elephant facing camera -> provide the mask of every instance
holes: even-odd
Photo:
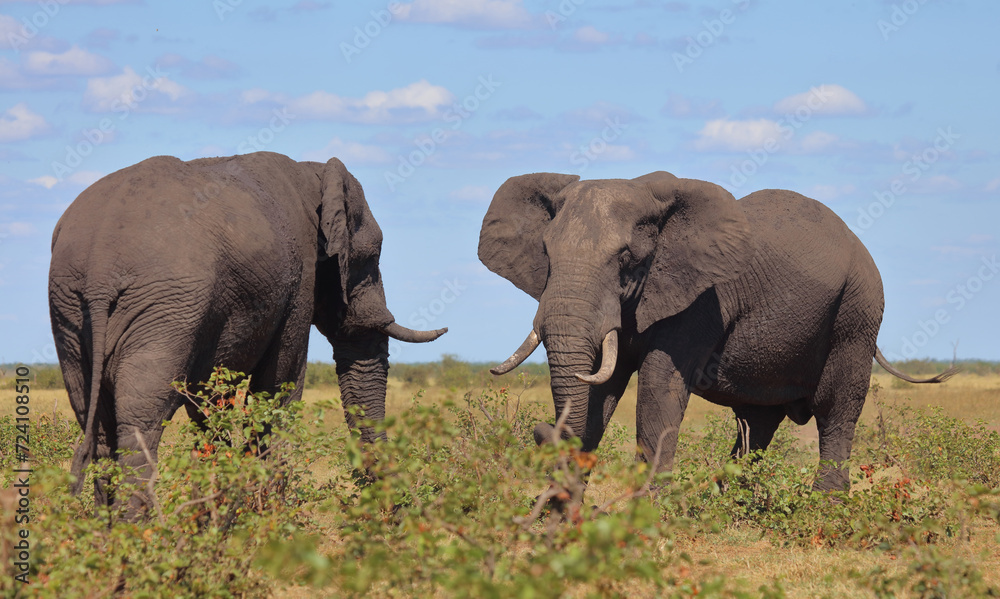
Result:
[[[800,425],[814,419],[819,433],[820,470],[813,487],[824,490],[848,488],[849,481],[845,467],[869,385],[873,358],[892,374],[910,382],[939,383],[951,376],[953,370],[926,380],[913,379],[893,368],[875,347],[884,307],[881,276],[865,246],[838,216],[821,203],[789,190],[762,190],[738,200],[720,186],[659,171],[633,179],[580,180],[576,175],[537,173],[509,178],[497,191],[482,222],[478,253],[482,263],[539,302],[525,342],[493,374],[509,373],[543,343],[547,352],[555,414],[565,416],[566,434],[581,438],[583,452],[596,450],[633,373],[637,373],[636,440],[642,457],[658,471],[672,468],[680,427],[691,393],[733,410],[740,425],[731,454],[737,456],[767,447],[780,424],[787,416]],[[535,429],[535,441],[552,437],[541,425]]]

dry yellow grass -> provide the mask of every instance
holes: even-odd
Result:
[[[776,547],[758,533],[735,527],[714,535],[678,538],[676,551],[690,554],[692,563],[675,563],[670,575],[697,580],[723,575],[752,596],[758,587],[779,580],[790,597],[857,597],[872,596],[871,592],[862,589],[847,575],[851,571],[867,571],[881,566],[891,575],[905,572],[908,566],[903,555],[850,549]],[[945,413],[969,421],[983,420],[1000,429],[1000,376],[959,375],[941,385],[910,385],[883,374],[872,377],[880,384],[879,398],[889,404],[906,403],[915,407],[940,406]],[[954,555],[977,561],[983,574],[992,585],[1000,586],[1000,552],[996,551],[999,526],[981,525],[969,541],[949,540],[940,542],[936,549],[945,555]],[[64,391],[32,390],[32,415],[52,414],[54,405],[60,417],[74,418]],[[387,414],[401,414],[411,403],[419,388],[390,378],[387,400]],[[710,413],[729,414],[728,409],[716,406],[692,396],[684,426],[698,428]],[[629,388],[613,420],[634,431],[635,385]],[[552,415],[551,395],[547,387],[536,386],[523,392],[521,400],[541,405],[547,417]],[[433,387],[423,393],[424,402],[462,401],[464,391]],[[337,387],[305,389],[304,400],[309,403],[340,397]],[[14,393],[8,389],[0,390],[0,417],[14,412]],[[328,596],[314,589],[290,588],[276,591],[279,597]],[[617,494],[619,489],[594,487],[591,496],[594,501],[601,502]],[[800,438],[807,443],[815,439],[815,424],[798,428]],[[323,540],[323,550],[337,553],[338,538],[332,533]],[[336,432],[343,431],[342,414],[328,418],[327,427]],[[870,420],[876,411],[870,397],[861,419]],[[328,464],[317,464],[317,473],[321,479],[333,473]],[[186,418],[182,409],[174,419]],[[984,553],[989,555],[984,562],[978,556]]]

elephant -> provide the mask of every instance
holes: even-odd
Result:
[[[821,465],[813,487],[823,491],[850,487],[844,462],[849,458],[855,429],[868,391],[873,356],[891,374],[911,382],[941,383],[952,371],[922,381],[896,370],[875,347],[884,307],[881,277],[867,249],[836,214],[821,203],[791,191],[768,189],[737,200],[719,185],[658,171],[633,179],[580,180],[575,174],[537,173],[509,178],[497,191],[483,220],[478,249],[481,263],[539,301],[528,338],[507,361],[492,370],[495,375],[511,371],[543,342],[546,349],[556,416],[566,413],[562,437],[579,436],[583,452],[596,449],[633,373],[638,372],[636,419],[637,455],[660,471],[672,468],[680,425],[691,393],[734,411],[739,426],[732,456],[766,448],[785,416],[801,426],[816,417]],[[535,431],[536,443],[554,437],[552,426],[541,422]]]
[[[405,342],[428,342],[448,330],[414,331],[397,324],[387,307],[379,266],[382,233],[367,204],[361,185],[335,157],[326,162],[298,162],[278,153],[259,153],[185,161],[169,156],[153,157],[104,177],[82,192],[60,218],[53,233],[48,295],[53,335],[70,402],[85,436],[72,458],[73,493],[81,492],[86,464],[98,458],[114,458],[134,470],[133,480],[146,476],[156,459],[163,424],[182,404],[197,422],[202,413],[171,386],[172,381],[206,381],[216,364],[250,375],[250,392],[274,392],[287,380],[296,384],[287,402],[301,399],[311,324],[331,342],[348,426],[359,425],[352,406],[363,408],[366,419],[383,419],[388,367],[388,336]],[[115,504],[104,480],[95,481],[96,504]],[[369,444],[385,434],[362,425],[361,441]],[[128,510],[138,510],[146,500],[136,494],[129,501]]]

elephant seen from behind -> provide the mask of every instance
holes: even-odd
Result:
[[[68,208],[53,232],[48,302],[56,346],[72,408],[86,435],[73,456],[74,492],[80,492],[85,465],[97,458],[115,458],[142,478],[150,468],[141,446],[146,444],[154,461],[163,425],[185,401],[171,386],[171,381],[205,381],[216,364],[251,375],[250,391],[275,392],[286,380],[297,384],[289,400],[301,398],[310,326],[314,324],[332,344],[348,425],[358,424],[349,407],[360,406],[368,419],[383,419],[388,365],[388,337],[411,342],[433,341],[447,329],[420,333],[398,325],[387,307],[379,267],[382,233],[367,204],[360,184],[336,157],[325,163],[297,162],[279,154],[261,153],[184,161],[171,157],[155,157],[108,175],[84,191]],[[97,479],[94,492],[98,503],[111,503],[105,480]],[[362,442],[375,441],[375,429],[361,427]],[[188,403],[188,414],[197,421],[202,414]],[[129,509],[140,509],[142,497],[132,497]]]
[[[585,451],[595,450],[632,374],[638,370],[636,441],[643,457],[659,469],[671,468],[682,418],[691,393],[733,409],[740,424],[733,455],[766,448],[786,415],[800,425],[815,417],[823,466],[814,483],[815,489],[841,489],[849,486],[847,472],[841,465],[849,455],[870,380],[872,357],[893,374],[913,382],[942,382],[950,372],[925,381],[916,381],[894,369],[875,348],[885,300],[880,275],[868,251],[845,223],[823,204],[788,190],[760,190],[738,201],[717,184],[681,178],[660,171],[626,181],[625,179],[580,181],[578,176],[542,172],[510,178],[497,190],[480,229],[479,259],[492,270],[540,302],[526,342],[494,374],[511,371],[541,343],[546,345],[557,417],[568,409],[564,436],[578,435]],[[537,442],[551,437],[551,425],[541,424],[535,429]]]

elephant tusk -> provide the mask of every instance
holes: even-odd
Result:
[[[440,329],[429,331],[421,331],[413,330],[393,322],[380,329],[381,332],[394,339],[405,342],[414,343],[423,343],[433,341],[448,331],[447,327]]]
[[[501,364],[491,369],[490,372],[495,375],[501,375],[509,372],[521,364],[540,344],[540,338],[537,332],[533,329],[518,349],[505,361]]]
[[[618,350],[618,333],[616,329],[612,329],[604,338],[602,346],[602,363],[598,372],[591,375],[584,375],[577,373],[575,376],[580,380],[591,385],[596,385],[605,383],[610,379],[616,367]]]

